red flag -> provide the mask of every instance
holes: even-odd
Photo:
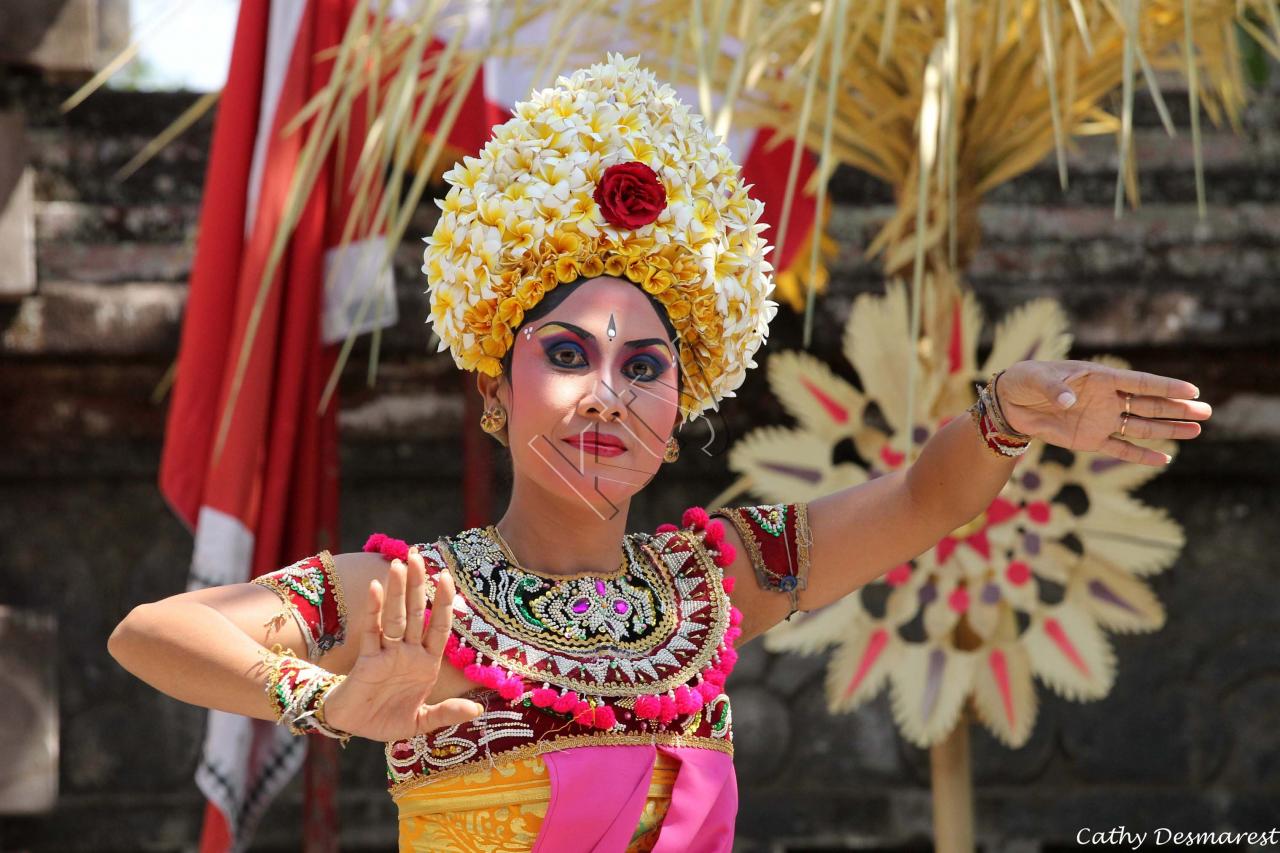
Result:
[[[340,240],[343,204],[336,203],[327,173],[317,181],[266,291],[260,288],[306,132],[281,135],[284,126],[325,82],[333,64],[315,62],[316,52],[339,41],[353,5],[349,0],[312,0],[306,3],[244,3],[241,7],[229,75],[216,122],[159,478],[162,493],[196,536],[188,588],[243,582],[325,548],[338,551],[338,467],[335,400],[318,417],[315,413],[338,350],[323,332],[335,324],[332,292],[327,310],[324,289],[326,264],[347,262],[330,248]],[[208,799],[201,851],[242,849],[274,795],[293,776],[306,754],[306,742],[272,723],[212,710],[196,781]],[[221,453],[214,453],[219,426],[231,412]],[[252,335],[247,363],[237,370],[242,348]]]

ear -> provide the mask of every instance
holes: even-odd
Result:
[[[500,378],[491,376],[482,372],[477,371],[476,386],[484,401],[486,408],[490,407],[499,402],[497,394],[500,382]]]

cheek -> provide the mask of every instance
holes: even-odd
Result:
[[[512,420],[516,429],[523,433],[536,434],[563,420],[581,396],[581,392],[573,376],[558,372],[550,365],[537,343],[521,341],[513,358],[511,384],[515,414]]]

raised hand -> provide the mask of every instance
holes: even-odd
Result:
[[[1155,466],[1167,465],[1171,458],[1160,452],[1130,443],[1130,438],[1191,439],[1201,434],[1200,422],[1208,419],[1213,412],[1209,404],[1194,400],[1200,392],[1193,384],[1182,380],[1080,360],[1024,361],[1014,364],[1001,375],[996,386],[1001,409],[1012,428],[1058,446],[1074,450],[1097,451],[1125,461]]]
[[[473,719],[485,710],[481,704],[456,697],[432,705],[426,703],[439,674],[453,619],[454,581],[446,569],[437,573],[431,618],[424,631],[427,577],[423,559],[415,547],[410,549],[407,564],[397,558],[389,566],[385,586],[377,580],[371,580],[366,600],[367,626],[360,636],[360,655],[346,679],[329,693],[324,702],[325,720],[332,726],[358,736],[386,743]]]

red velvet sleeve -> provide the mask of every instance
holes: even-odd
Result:
[[[255,578],[251,582],[271,589],[281,598],[285,612],[296,621],[303,634],[307,647],[308,660],[316,661],[326,652],[344,642],[346,638],[347,610],[341,586],[330,552],[324,550],[282,569]]]
[[[792,614],[798,609],[798,591],[806,588],[810,564],[811,537],[807,514],[807,503],[800,503],[761,505],[742,507],[723,507],[711,511],[708,515],[722,517],[732,524],[742,539],[759,584],[763,589],[789,593],[792,599]]]

